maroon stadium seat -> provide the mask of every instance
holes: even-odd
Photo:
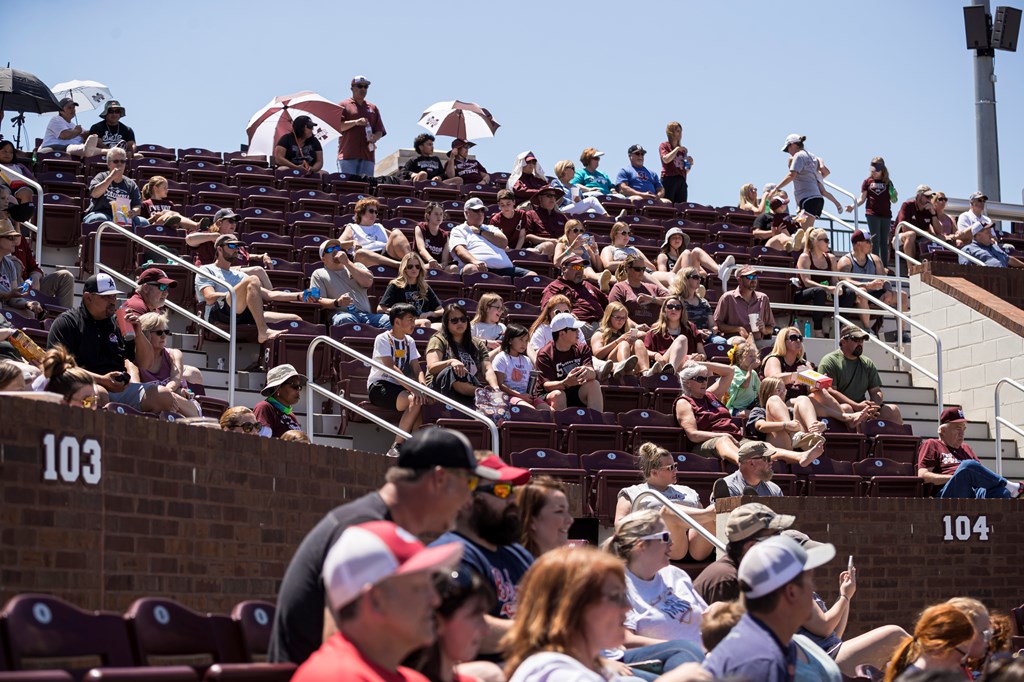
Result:
[[[622,428],[615,422],[613,415],[582,407],[572,407],[554,412],[554,419],[559,431],[562,451],[579,453],[596,451],[606,448],[617,451],[623,449],[624,440]]]
[[[357,179],[355,176],[351,176],[341,173],[331,173],[326,177],[325,182],[326,186],[334,193],[342,194],[361,193],[365,195],[369,193],[369,186],[365,181]]]
[[[923,480],[916,475],[916,465],[905,462],[899,462],[879,457],[875,457],[862,460],[853,464],[854,472],[865,479],[864,490],[864,495],[871,497],[921,497],[923,493]]]
[[[305,374],[308,347],[315,337],[327,335],[327,328],[321,324],[314,324],[301,320],[292,320],[268,323],[268,328],[287,332],[269,342],[270,357],[269,366],[273,367],[283,364],[291,364]],[[321,345],[314,351],[313,373],[308,379],[316,382],[325,381],[330,375],[330,353],[328,347]]]
[[[497,293],[504,299],[510,299],[514,298],[516,290],[511,277],[497,275],[490,272],[481,272],[463,276],[464,295],[478,300],[483,293]]]
[[[647,406],[662,413],[674,415],[674,404],[680,393],[680,386],[678,377],[673,374],[660,374],[658,375],[640,377],[640,384],[647,392],[649,398]]]
[[[913,435],[912,427],[908,424],[897,424],[883,420],[870,420],[863,423],[861,430],[864,435],[872,439],[871,448],[871,456],[912,464],[917,463],[917,452],[922,439]]]
[[[671,455],[676,462],[677,470],[676,479],[677,483],[688,486],[697,491],[703,503],[708,503],[710,500],[714,482],[723,476],[721,459],[684,452],[676,452]]]
[[[511,418],[499,425],[499,434],[501,441],[501,453],[507,457],[508,453],[535,448],[552,450],[557,448],[557,431],[550,411],[539,410],[522,405],[512,405],[510,409]]]
[[[81,170],[81,161],[76,157],[69,155],[67,152],[58,151],[54,152],[42,153],[36,153],[35,169],[38,173],[61,171],[76,174]]]
[[[208,182],[225,183],[227,178],[227,171],[226,167],[218,163],[205,160],[179,162],[179,169],[181,173],[181,180],[188,184]]]
[[[81,226],[83,213],[81,199],[56,192],[43,192],[44,226],[42,237],[44,246],[56,248],[68,248],[78,244],[81,236]]]
[[[861,477],[853,473],[853,462],[834,460],[823,455],[806,466],[791,464],[791,470],[797,475],[806,477],[805,493],[810,496],[861,497]]]
[[[291,194],[291,200],[294,208],[298,211],[312,211],[329,216],[332,218],[340,213],[340,205],[336,195],[326,193],[322,191],[313,189],[304,189]]]
[[[276,610],[274,604],[265,601],[253,600],[248,600],[239,603],[232,609],[231,618],[237,625],[242,639],[242,644],[249,662],[266,662],[267,654],[274,616]]]
[[[286,226],[283,212],[266,208],[249,206],[236,211],[240,220],[237,232],[240,234],[246,232],[260,232],[265,231],[283,234]]]
[[[287,191],[268,186],[242,187],[240,193],[243,207],[256,207],[283,212],[290,210],[291,206],[290,195]]]
[[[241,205],[241,198],[238,189],[219,182],[208,182],[190,184],[190,193],[196,203],[211,203],[226,208],[238,209]]]
[[[651,442],[671,452],[684,451],[688,443],[685,432],[680,427],[673,415],[663,413],[650,409],[635,409],[628,412],[618,414],[618,422],[627,433],[627,449],[635,454],[640,445],[645,442]]]
[[[151,178],[155,176],[160,176],[172,181],[179,181],[180,175],[178,166],[176,163],[154,157],[132,160],[130,172],[131,178],[141,187]]]
[[[308,173],[300,169],[284,168],[278,167],[275,171],[275,178],[279,188],[289,193],[307,189],[318,190],[322,190],[324,186],[322,176],[315,173]]]
[[[272,171],[264,167],[254,164],[240,164],[238,165],[228,165],[228,173],[229,183],[240,189],[244,188],[261,186],[272,187],[275,185],[275,178]]]
[[[221,164],[223,160],[222,155],[218,152],[213,151],[203,148],[193,147],[191,148],[181,148],[177,149],[177,158],[179,162],[206,162],[212,164]]]
[[[569,454],[546,448],[532,448],[512,453],[509,457],[509,461],[512,466],[529,469],[532,474],[545,475],[563,482],[579,486],[581,494],[582,509],[577,510],[582,516],[589,516],[591,512],[589,503],[590,495],[588,473],[581,467],[579,455]]]
[[[334,237],[336,233],[336,228],[333,222],[333,216],[316,212],[308,209],[286,213],[287,232],[293,236],[319,235],[325,237]]]
[[[177,160],[177,156],[174,150],[169,148],[154,144],[141,144],[137,146],[137,151],[142,154],[145,158],[156,158],[172,162]]]
[[[614,521],[616,502],[620,489],[642,482],[641,472],[636,468],[634,457],[628,453],[612,449],[602,449],[580,456],[581,464],[590,476],[591,498],[595,516],[606,525],[611,525]]]

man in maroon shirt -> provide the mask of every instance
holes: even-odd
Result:
[[[355,76],[351,82],[352,97],[339,103],[342,113],[339,129],[342,133],[338,143],[338,168],[340,173],[370,177],[374,175],[376,142],[386,134],[378,107],[366,100],[366,94],[371,82],[362,76]]]
[[[942,234],[942,226],[938,219],[936,211],[932,203],[932,198],[935,193],[928,185],[919,185],[916,190],[915,198],[903,203],[890,233],[890,243],[899,228],[900,223],[907,222],[925,231],[938,236]],[[916,258],[918,252],[929,240],[910,230],[901,230],[900,238],[901,252]]]
[[[499,212],[491,216],[489,223],[500,228],[508,240],[510,249],[528,249],[544,255],[549,258],[553,257],[556,239],[547,238],[541,234],[544,230],[536,213],[531,210],[527,211],[516,208],[515,194],[510,190],[504,189],[499,191],[497,195]]]
[[[557,205],[563,197],[563,192],[556,188],[546,185],[535,193],[531,198],[531,202],[534,206],[534,212],[543,228],[542,236],[548,238],[556,240],[564,236],[565,226],[567,220],[566,216],[557,209]]]
[[[923,441],[918,454],[918,475],[926,482],[942,488],[936,495],[944,499],[969,498],[1015,498],[1021,496],[1021,483],[1009,481],[983,466],[973,451],[964,441],[967,422],[961,407],[948,407],[940,414],[939,438]]]
[[[542,295],[541,304],[542,308],[551,297],[560,294],[566,296],[572,304],[572,315],[586,324],[583,328],[585,337],[589,339],[604,313],[604,309],[608,302],[607,296],[594,284],[584,281],[584,260],[578,256],[571,256],[562,262],[560,277],[546,286]]]
[[[468,159],[469,149],[476,144],[456,137],[451,144],[451,149],[448,154],[448,160],[445,167],[445,178],[451,178],[460,177],[464,184],[490,183],[490,177],[483,165],[475,159]]]
[[[592,352],[589,346],[578,342],[578,330],[584,327],[583,323],[568,313],[557,313],[551,321],[552,340],[538,351],[536,366],[542,377],[544,389],[547,393],[546,399],[556,411],[570,407],[585,407],[603,412],[603,396],[593,364]]]

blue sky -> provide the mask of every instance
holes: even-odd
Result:
[[[380,106],[389,134],[379,143],[382,154],[411,145],[421,112],[435,101],[457,98],[486,105],[503,127],[473,150],[490,170],[509,170],[517,152],[534,149],[548,173],[560,158],[576,159],[586,145],[607,151],[601,168],[611,175],[626,162],[626,148],[636,141],[655,151],[668,121],[679,120],[695,164],[690,180],[690,200],[718,205],[735,204],[740,184],[775,182],[785,174],[784,137],[792,131],[807,135],[807,148],[827,161],[836,183],[857,192],[872,155],[883,155],[903,198],[920,182],[963,198],[976,188],[973,53],[966,50],[960,0],[755,1],[591,2],[447,2],[291,3],[227,0],[108,3],[51,0],[10,5],[5,13],[10,25],[34,28],[7,32],[6,51],[14,67],[33,72],[51,85],[68,79],[91,79],[105,83],[128,110],[124,122],[135,129],[139,141],[237,151],[248,118],[274,96],[310,89],[336,101],[348,97],[351,76],[362,73],[373,82],[368,98]],[[996,52],[1002,198],[1020,202],[1024,176],[1024,53]],[[42,39],[38,27],[44,22],[77,39]],[[28,115],[29,136],[40,137],[48,119]],[[96,112],[82,112],[83,123],[96,122]],[[1021,0],[995,0],[999,3],[1021,7]],[[11,137],[11,124],[5,119],[1,132]]]

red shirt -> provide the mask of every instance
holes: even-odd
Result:
[[[662,166],[661,177],[686,177],[686,170],[684,166],[686,155],[680,152],[674,157],[673,161],[667,164],[662,161]],[[675,148],[668,141],[660,142],[659,149],[659,158],[666,155]]]
[[[922,209],[917,207],[916,198],[903,203],[900,209],[892,229],[893,232],[901,222],[907,222],[927,232],[933,232],[931,225],[931,219],[935,216],[935,212],[933,208],[929,207]]]
[[[281,411],[266,400],[262,400],[253,409],[254,415],[259,423],[270,428],[272,432],[272,436],[277,438],[287,431],[292,430],[303,430],[297,419],[291,414],[287,414]]]
[[[436,234],[432,235],[426,223],[421,221],[418,225],[421,231],[426,249],[431,256],[440,263],[441,258],[448,239],[448,232],[439,228]]]
[[[353,126],[342,133],[338,143],[338,158],[352,160],[375,160],[375,153],[369,150],[365,127],[361,126]],[[366,118],[373,132],[385,136],[386,132],[377,106],[366,100],[359,104],[352,97],[338,104],[342,110],[341,122],[362,118]]]
[[[500,211],[490,218],[489,224],[499,227],[509,242],[509,248],[513,248],[518,241],[519,233],[525,230],[527,234],[538,234],[542,232],[543,228],[535,212],[515,209],[512,218],[505,218]]]
[[[661,305],[657,303],[639,304],[637,299],[638,295],[647,294],[654,297],[667,297],[670,293],[659,285],[647,283],[641,283],[638,289],[631,287],[627,281],[620,281],[615,284],[609,293],[609,302],[621,302],[627,309],[630,319],[641,325],[652,325],[658,321]]]
[[[931,472],[946,475],[954,474],[962,461],[979,461],[972,449],[965,443],[959,448],[952,448],[944,443],[940,438],[924,440],[918,452],[918,468],[927,470]]]
[[[576,344],[567,351],[561,351],[556,348],[552,340],[538,351],[536,367],[546,381],[561,381],[568,375],[571,370],[578,366],[592,366],[592,352],[589,346],[584,344]]]
[[[141,316],[149,312],[155,312],[148,309],[140,294],[137,292],[125,301],[124,305],[130,310]]]
[[[892,214],[891,204],[889,192],[889,183],[878,182],[869,177],[863,181],[861,189],[866,197],[865,201],[866,215],[870,215],[887,218],[891,218]]]
[[[542,226],[541,236],[558,239],[564,236],[564,227],[568,219],[566,216],[556,209],[549,212],[539,207],[528,212],[536,217],[537,222]]]
[[[513,186],[513,190],[517,201],[521,202],[528,200],[541,188],[547,186],[547,180],[539,178],[536,175],[523,173]]]
[[[38,263],[35,259],[33,251],[29,244],[29,239],[22,238],[14,249],[12,255],[22,263],[24,270],[24,275],[27,279],[33,272],[43,273]],[[17,283],[13,285],[16,287],[21,283]]]
[[[428,682],[428,678],[411,669],[399,666],[396,671],[389,671],[368,658],[339,632],[329,639],[299,667],[292,678],[292,682],[337,682],[341,680],[348,682]]]
[[[456,159],[454,166],[455,177],[459,177],[463,179],[464,184],[477,184],[482,182],[483,176],[488,173],[481,163],[476,160],[468,158],[462,160]]]
[[[667,351],[678,336],[672,336],[667,332],[659,334],[652,330],[648,331],[644,338],[644,345],[649,350],[658,353],[664,353]],[[699,334],[695,326],[692,322],[687,321],[682,330],[681,335],[686,337],[688,343],[687,348],[687,354],[693,354],[698,352],[698,344],[703,343],[699,339]]]
[[[738,439],[742,437],[742,430],[733,419],[729,410],[711,394],[707,393],[704,398],[699,399],[687,396],[681,396],[678,400],[687,400],[693,409],[697,430],[732,435]]]
[[[579,284],[573,284],[560,278],[549,283],[542,294],[541,307],[543,307],[551,297],[559,294],[567,297],[572,305],[572,314],[579,320],[586,322],[594,322],[600,320],[604,313],[604,308],[609,300],[599,288],[588,282],[584,281]]]
[[[161,211],[168,211],[173,210],[173,202],[165,198],[165,199],[157,201],[152,199],[144,200],[142,204],[142,216],[148,219],[154,214]]]

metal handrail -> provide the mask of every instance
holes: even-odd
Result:
[[[822,210],[822,215],[828,218],[830,221],[838,223],[844,227],[852,233],[856,228],[843,219],[835,215],[828,211]]]
[[[21,180],[31,187],[36,191],[38,200],[36,210],[37,214],[35,226],[28,223],[22,223],[34,229],[36,233],[36,240],[35,255],[37,263],[42,263],[43,207],[43,190],[40,184],[17,171],[5,165],[0,165],[0,170],[10,174]]]
[[[913,367],[937,383],[937,392],[938,400],[936,421],[938,425],[943,408],[942,344],[938,335],[899,311],[895,309],[848,281],[841,281],[836,284],[836,291],[834,297],[834,329],[840,329],[840,323],[854,325],[851,321],[840,315],[838,304],[841,291],[844,287],[853,291],[856,295],[864,298],[920,330],[923,333],[932,338],[936,346],[936,372],[932,373],[914,361],[902,352],[902,338],[898,339],[899,347],[896,351],[877,338],[869,335],[868,339]],[[840,333],[835,333],[835,348],[839,350],[840,338]]]
[[[828,187],[850,198],[854,207],[854,225],[859,225],[859,214],[858,197],[852,193],[845,189],[823,178],[823,183]]]
[[[658,491],[648,489],[639,493],[633,500],[633,507],[645,496],[650,496],[661,502],[664,506],[677,516],[716,548],[720,551],[726,551],[726,545],[714,535],[677,506],[663,494]]]
[[[310,344],[307,350],[307,377],[313,376],[313,356],[315,348],[321,344],[327,344],[352,358],[360,361],[384,373],[408,390],[427,396],[486,425],[490,432],[492,443],[492,450],[496,455],[500,450],[500,440],[497,426],[491,419],[479,412],[467,407],[403,374],[402,373],[356,351],[335,339],[328,336],[317,336]],[[352,402],[318,386],[314,387],[310,380],[307,384],[307,409],[311,409],[313,390],[351,409]],[[373,416],[372,422],[408,439],[410,434]],[[307,420],[307,435],[313,440],[311,420]],[[370,414],[357,406],[355,411],[366,417]]]
[[[212,281],[226,288],[232,311],[237,310],[235,292],[232,286],[226,281],[202,270],[193,264],[170,252],[123,227],[111,221],[104,221],[95,232],[94,255],[94,266],[99,269],[135,289],[137,283],[121,273],[101,263],[101,236],[104,231],[110,229],[156,253],[164,258]],[[236,375],[236,356],[237,322],[235,313],[230,316],[228,332],[170,301],[165,301],[165,305],[183,315],[203,328],[213,332],[228,341],[228,403],[234,405]]]
[[[1000,391],[1004,384],[1009,385],[1024,394],[1024,385],[1013,380],[1005,377],[997,382],[994,391],[995,435],[996,457],[996,473],[1002,477],[1002,469],[1001,426],[1005,426],[1013,431],[1024,438],[1024,430],[1002,418],[1001,413]]]

